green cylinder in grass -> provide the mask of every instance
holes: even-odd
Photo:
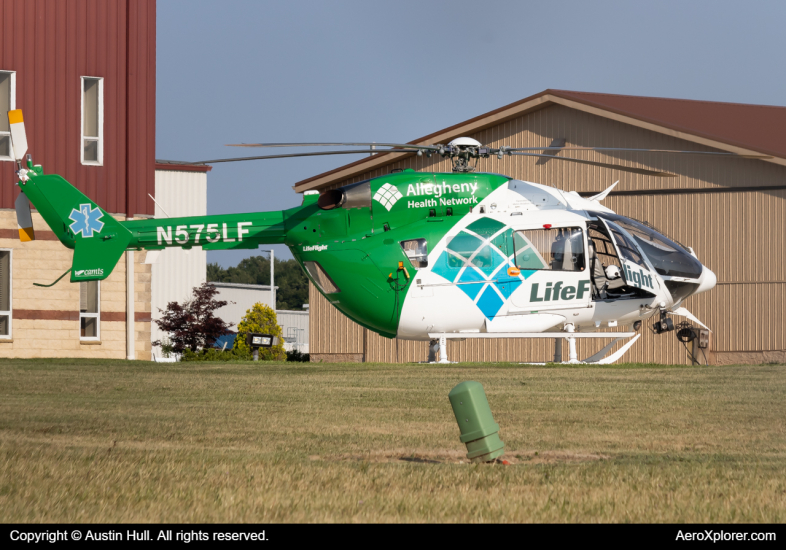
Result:
[[[499,425],[495,422],[483,387],[479,382],[467,381],[459,384],[452,389],[448,396],[461,432],[460,441],[466,444],[467,450],[467,458],[474,462],[490,462],[501,456],[504,452],[504,445],[499,436]]]

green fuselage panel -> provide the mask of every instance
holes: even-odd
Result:
[[[336,285],[338,292],[323,294],[336,307],[355,322],[387,337],[395,337],[404,300],[418,273],[409,261],[400,243],[411,239],[425,239],[429,250],[433,249],[455,224],[490,193],[510,178],[493,174],[432,174],[407,171],[370,180],[370,191],[373,198],[369,207],[323,210],[293,209],[285,214],[286,242],[301,265],[305,262],[317,262]],[[406,269],[406,273],[398,268],[400,261]],[[309,275],[322,293],[319,283]]]

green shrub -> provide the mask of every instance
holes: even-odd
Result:
[[[162,357],[169,358],[174,351],[174,347],[170,339],[165,336],[161,341],[161,347]]]
[[[251,354],[251,349],[246,343],[246,334],[251,333],[260,333],[278,337],[279,342],[277,346],[259,348],[259,360],[264,361],[278,360],[283,361],[287,358],[283,345],[283,337],[281,328],[278,324],[275,311],[269,307],[257,302],[246,314],[237,327],[237,335],[235,339],[233,350],[239,350]]]

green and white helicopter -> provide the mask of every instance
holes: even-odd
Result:
[[[428,341],[430,361],[447,362],[446,340],[470,338],[555,338],[555,361],[561,361],[561,340],[569,341],[568,362],[577,363],[576,338],[613,338],[612,342],[584,362],[610,363],[620,358],[638,338],[642,322],[655,316],[653,330],[659,334],[675,329],[670,315],[683,316],[704,327],[681,303],[690,296],[713,289],[717,277],[699,261],[692,249],[678,244],[644,223],[615,214],[600,203],[616,184],[592,197],[491,173],[475,173],[473,164],[480,158],[522,155],[601,166],[636,173],[667,177],[673,174],[554,155],[560,151],[653,151],[636,149],[566,147],[562,144],[537,148],[485,147],[471,138],[459,138],[446,145],[379,143],[314,143],[242,144],[246,147],[353,146],[364,149],[301,153],[203,161],[192,164],[336,154],[362,154],[392,152],[452,158],[453,173],[416,172],[408,169],[325,192],[307,191],[300,206],[281,211],[174,218],[117,221],[59,175],[47,175],[28,158],[25,168],[22,164],[27,148],[21,111],[11,111],[9,117],[21,192],[16,203],[21,240],[32,239],[31,202],[61,242],[74,251],[70,282],[106,279],[125,251],[201,247],[207,250],[254,249],[263,244],[285,244],[324,297],[351,320],[385,337]],[[657,151],[663,153],[742,157],[731,153],[683,151]],[[604,358],[615,343],[630,338],[622,348]],[[627,332],[599,332],[608,327],[629,327]]]

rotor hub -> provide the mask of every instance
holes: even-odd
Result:
[[[489,158],[490,149],[487,147],[483,147],[481,143],[472,138],[466,137],[461,137],[453,140],[446,146],[440,146],[439,152],[441,156],[450,158],[453,164],[453,172],[473,172],[476,168],[478,158]],[[472,158],[475,162],[470,164]]]

